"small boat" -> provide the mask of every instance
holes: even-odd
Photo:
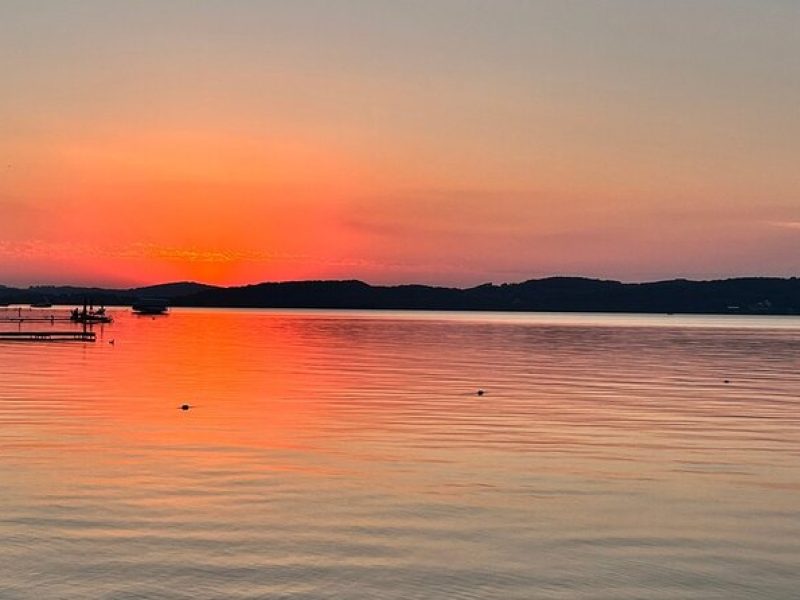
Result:
[[[87,309],[85,304],[82,309],[78,308],[73,309],[70,314],[70,319],[72,322],[92,324],[97,323],[110,323],[114,320],[106,314],[105,306],[95,310],[92,308]]]
[[[167,313],[168,309],[168,304],[166,300],[150,298],[152,299],[143,299],[138,301],[132,305],[132,311],[137,314],[142,315],[163,315]]]

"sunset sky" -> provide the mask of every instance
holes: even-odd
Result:
[[[579,275],[635,281],[677,277],[710,278],[744,275],[800,275],[800,3],[790,0],[600,0],[593,2],[562,0],[218,0],[60,1],[0,0],[0,284],[68,283],[126,286],[187,279],[227,285],[271,280],[357,278],[373,283],[479,284],[557,275]]]

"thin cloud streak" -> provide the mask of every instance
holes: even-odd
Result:
[[[769,226],[781,228],[783,229],[800,230],[800,221],[768,221],[766,222]]]

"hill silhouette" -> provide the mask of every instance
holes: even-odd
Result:
[[[55,304],[81,304],[85,298],[96,304],[128,305],[137,300],[156,297],[166,299],[174,306],[201,307],[375,309],[608,312],[728,314],[800,314],[800,278],[742,278],[708,281],[693,281],[682,279],[644,283],[631,283],[575,277],[551,277],[517,283],[487,284],[465,289],[420,285],[374,286],[358,280],[271,282],[231,287],[221,287],[189,282],[180,282],[128,289],[64,286],[33,286],[25,289],[0,286],[0,303],[27,303],[47,300]]]

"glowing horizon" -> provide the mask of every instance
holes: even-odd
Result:
[[[124,287],[190,280],[219,285],[307,279],[359,279],[375,283],[423,283],[461,286],[562,274],[633,281],[742,276],[792,276],[800,273],[800,128],[798,72],[800,7],[781,1],[648,4],[619,0],[594,5],[558,2],[407,2],[344,0],[340,2],[111,2],[85,0],[68,3],[11,1],[0,6],[0,77],[7,92],[0,102],[0,285],[83,284]]]

